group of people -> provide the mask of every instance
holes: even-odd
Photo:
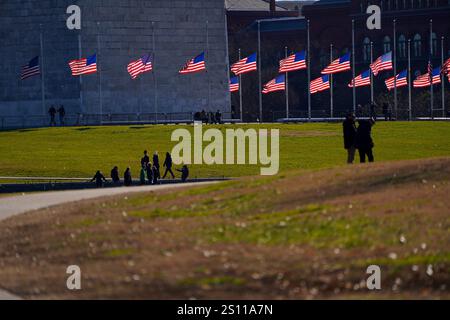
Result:
[[[367,158],[369,162],[374,162],[374,157],[373,153],[374,143],[371,134],[372,128],[375,124],[375,120],[373,117],[369,120],[359,120],[357,128],[356,123],[355,115],[351,113],[347,115],[347,116],[343,124],[344,142],[344,146],[348,154],[347,163],[352,165],[355,159],[356,150],[358,150],[360,158],[360,163],[365,163]]]
[[[161,178],[160,167],[160,162],[158,152],[154,152],[151,163],[147,149],[141,159],[140,182],[141,185],[150,184],[156,185]],[[169,152],[167,152],[163,167],[165,168],[165,172],[161,179],[165,179],[169,173],[173,179],[175,179],[175,175],[173,171],[173,161]],[[97,171],[91,181],[96,183],[97,188],[101,188],[107,180],[101,171]],[[124,171],[123,184],[128,187],[133,185],[133,180],[130,166]],[[114,185],[119,185],[121,182],[119,170],[116,165],[111,171],[111,179]],[[174,169],[181,173],[181,178],[182,182],[186,182],[189,177],[189,169],[187,165],[185,165],[180,169]]]
[[[58,109],[53,105],[49,108],[48,113],[50,117],[50,126],[56,126],[56,114],[59,114],[60,125],[63,126],[65,125],[65,118],[66,112],[64,107],[62,104]]]
[[[385,121],[391,121],[393,120],[392,109],[391,105],[389,103],[385,102],[382,106],[382,111]],[[376,103],[372,102],[369,106],[369,116],[376,121],[378,116],[377,111],[378,107]],[[364,112],[364,107],[360,104],[358,104],[357,109],[357,114],[360,116],[367,115],[367,112]]]
[[[200,111],[202,112],[196,112],[194,115],[194,120],[196,121],[200,121],[206,124],[222,124],[222,113],[218,109],[216,113],[211,112],[207,112],[204,110]]]

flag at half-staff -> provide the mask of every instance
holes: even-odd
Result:
[[[234,77],[230,79],[229,88],[230,92],[236,92],[240,90],[240,88],[239,77]]]
[[[407,79],[408,74],[407,70],[405,70],[399,74],[395,77],[392,77],[386,80],[385,82],[386,86],[389,91],[395,88],[396,87],[398,88],[403,87],[408,85],[408,81]]]
[[[324,75],[310,82],[310,90],[311,94],[317,93],[323,91],[330,89],[330,76],[328,75]]]
[[[255,53],[251,55],[250,56],[240,60],[234,64],[232,65],[231,70],[235,75],[239,75],[257,70],[257,54]]]
[[[290,56],[280,61],[280,64],[279,73],[283,73],[295,71],[305,69],[307,68],[306,61],[306,51],[301,51],[301,52],[293,54]]]
[[[97,71],[97,57],[95,53],[94,55],[90,56],[87,58],[83,58],[78,60],[74,60],[69,63],[72,73],[73,76],[78,76],[90,74],[98,72]]]
[[[333,74],[349,70],[351,69],[350,62],[350,53],[347,54],[340,58],[335,60],[329,65],[320,73],[324,74]]]
[[[352,80],[348,86],[349,88],[353,88],[353,86],[357,87],[370,86],[371,84],[371,72],[370,70],[366,70],[358,76]]]
[[[441,71],[442,74],[447,75],[449,82],[450,80],[450,58],[446,60],[442,66]]]
[[[148,54],[137,60],[132,62],[128,65],[127,70],[133,80],[137,79],[139,75],[140,75],[147,72],[151,72],[153,70],[152,55]]]
[[[432,81],[433,86],[435,84],[440,84],[441,82],[440,74],[441,72],[441,68],[436,68],[432,70],[431,75],[429,71],[425,74],[419,76],[414,80],[413,84],[414,88],[419,88],[426,87],[430,86]]]
[[[281,74],[274,79],[270,81],[266,84],[264,86],[262,93],[267,94],[273,92],[286,90],[286,79],[285,74]]]
[[[204,52],[189,61],[187,61],[187,62],[183,68],[179,71],[179,74],[186,74],[199,72],[205,70],[206,70],[205,54]]]
[[[39,60],[39,56],[33,58],[28,64],[22,67],[21,74],[21,80],[24,80],[34,76],[39,75],[41,74]]]
[[[386,70],[392,70],[393,68],[392,52],[388,52],[380,57],[370,65],[370,67],[374,75],[377,76],[379,72]]]

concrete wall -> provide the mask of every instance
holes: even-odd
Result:
[[[51,104],[64,104],[68,113],[152,113],[156,111],[154,81],[154,74],[158,83],[157,98],[158,112],[188,112],[205,109],[229,111],[227,46],[224,1],[220,0],[106,0],[1,0],[0,5],[0,116],[11,115],[34,115],[43,114]],[[81,88],[84,102],[80,111],[80,80],[71,76],[68,61],[78,57],[78,33],[81,33],[83,57],[97,53],[97,35],[100,34],[100,49],[98,61],[101,74],[103,109],[100,109],[99,88],[99,75],[84,76]],[[44,32],[44,51],[46,106],[41,105],[41,82],[39,76],[23,81],[19,80],[21,66],[40,53],[40,24]],[[155,27],[155,74],[150,73],[135,81],[131,80],[126,69],[128,63],[153,50],[152,21]],[[209,46],[208,73],[179,76],[178,72],[185,62],[206,49],[206,21],[209,21]],[[72,4],[78,4],[82,10],[82,32],[67,30],[66,25],[66,8]],[[211,88],[209,96],[208,82]]]

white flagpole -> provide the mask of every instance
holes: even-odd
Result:
[[[409,105],[408,109],[409,113],[409,121],[413,120],[412,119],[412,82],[413,80],[411,70],[411,41],[412,40],[408,39],[408,84],[408,99]]]
[[[288,77],[289,73],[287,71],[285,74],[285,82],[286,88],[285,92],[286,96],[286,117],[288,120],[290,116],[289,115],[289,81]],[[288,57],[288,49],[286,45],[285,50],[285,54],[286,60]]]
[[[444,119],[445,115],[445,74],[443,73],[441,73],[441,89],[442,99],[441,97],[442,103],[442,116]],[[444,36],[442,36],[441,39],[441,69],[444,63]]]
[[[329,81],[330,79],[330,118],[333,118],[333,103],[334,105],[333,96],[334,92],[333,87],[333,75],[331,72],[330,76]],[[334,62],[333,61],[333,44],[331,44],[330,47],[330,63]]]
[[[240,74],[239,77],[239,97],[240,115],[240,119],[242,123],[243,121],[243,103],[242,90],[242,74]],[[241,57],[241,50],[239,47],[238,53],[239,57],[238,58],[239,62],[242,58]]]
[[[355,79],[356,75],[356,71],[355,52],[355,22],[356,21],[352,20],[352,59],[353,63],[352,72],[353,79]],[[353,112],[356,113],[356,84],[354,80],[353,82],[353,87],[352,85],[353,95]]]
[[[394,66],[394,112],[396,120],[398,119],[398,100],[397,81],[397,67],[396,50],[397,52],[396,43],[396,21],[394,18],[393,22],[394,42],[393,54]]]
[[[82,75],[79,76],[80,94],[80,114],[83,115],[83,82]],[[82,33],[78,34],[79,56],[79,59],[82,59],[82,47],[81,34]]]
[[[156,58],[155,29],[155,22],[152,22],[152,47],[153,51],[152,56],[153,79],[154,79],[154,100],[155,124],[159,123],[158,122],[158,102],[157,79],[155,70],[156,66]]]
[[[208,107],[209,111],[213,111],[211,109],[211,85],[209,67],[210,66],[209,61],[209,22],[207,19],[206,24],[206,60],[205,62],[207,66],[207,70],[208,90]]]
[[[260,22],[258,19],[258,62],[259,82],[259,122],[261,123],[263,122],[263,118],[262,99],[262,88],[261,71],[262,73],[261,66],[261,31]]]
[[[41,57],[40,58],[41,78],[41,87],[42,111],[44,116],[46,115],[45,98],[45,70],[44,49],[43,30],[43,26],[44,25],[40,24],[40,53]]]
[[[308,67],[307,65],[308,70],[307,74],[308,82],[307,80],[308,104],[308,118],[310,122],[312,117],[311,94],[310,86],[311,82],[311,62],[310,41],[310,20],[307,20],[307,61]]]
[[[97,22],[98,29],[97,42],[97,58],[96,56],[98,79],[99,93],[100,113],[100,125],[104,124],[103,123],[103,106],[102,87],[102,71],[100,67],[100,22]]]

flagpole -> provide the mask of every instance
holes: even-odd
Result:
[[[97,22],[98,31],[97,38],[97,55],[96,59],[97,67],[99,91],[100,113],[100,125],[102,125],[103,121],[103,106],[102,87],[102,81],[100,63],[100,22]]]
[[[394,19],[393,22],[394,42],[393,55],[394,55],[393,60],[394,58],[394,110],[396,121],[398,118],[398,100],[397,81],[397,67],[396,50],[397,52],[396,43],[396,19]]]
[[[371,103],[373,103],[374,99],[374,79],[372,70],[370,70],[371,78]],[[371,66],[373,63],[373,42],[371,42],[370,45],[370,54]]]
[[[209,63],[209,22],[207,19],[206,24],[206,61],[205,63],[208,67],[206,71],[207,72],[208,88],[208,110],[211,111],[211,85],[209,69],[210,64]]]
[[[441,97],[442,105],[442,117],[445,118],[445,75],[442,71],[441,74],[441,89],[442,99]],[[441,39],[441,68],[443,67],[444,63],[444,36],[442,36]]]
[[[432,69],[428,71],[431,72],[430,77],[430,103],[431,119],[434,120],[434,97],[433,78],[433,73],[432,75],[433,68],[430,68]],[[431,61],[433,52],[432,40],[433,26],[431,18],[430,21],[430,51],[429,62],[429,66],[433,66],[432,65]]]
[[[413,78],[412,80],[411,65],[411,41],[412,40],[408,39],[408,75],[409,79],[408,84],[408,97],[409,109],[408,107],[409,115],[409,121],[413,120],[412,119],[412,84]]]
[[[353,18],[352,23],[352,58],[353,64],[352,73],[353,79],[355,79],[356,75],[355,72],[356,72],[355,53],[355,22]],[[353,81],[353,89],[352,87],[353,93],[353,112],[356,113],[356,85],[354,80]]]
[[[288,72],[286,72],[285,75],[286,91],[285,89],[286,99],[286,118],[289,119],[289,87]],[[286,45],[285,50],[285,57],[287,60],[288,56],[288,48]]]
[[[260,113],[259,117],[259,122],[262,123],[263,121],[262,99],[262,89],[261,70],[261,35],[260,20],[258,20],[258,62],[259,82],[259,113]]]
[[[83,82],[82,75],[79,76],[80,92],[80,114],[83,115]],[[78,38],[79,54],[79,58],[81,61],[82,57],[82,47],[81,34],[82,33],[78,34]]]
[[[158,124],[158,102],[157,79],[155,71],[156,65],[155,60],[156,62],[156,55],[155,34],[155,22],[152,22],[152,47],[153,51],[152,62],[153,73],[154,85],[154,98],[155,118],[155,124]]]
[[[333,97],[333,92],[334,94],[333,85],[333,75],[331,72],[330,76],[329,81],[330,79],[330,118],[333,118],[333,102],[334,104]],[[333,44],[331,44],[330,47],[330,63],[334,62],[333,61]]]
[[[307,61],[308,67],[307,65],[308,70],[307,75],[307,79],[308,101],[308,118],[310,122],[311,120],[311,114],[312,110],[311,105],[311,92],[310,88],[311,80],[311,68],[310,70],[311,65],[311,61],[310,42],[310,20],[307,20]]]
[[[41,83],[42,107],[42,111],[44,116],[46,115],[45,98],[45,69],[44,50],[43,31],[43,26],[44,25],[40,24],[40,50],[41,58],[40,56],[41,76]]]
[[[242,89],[242,74],[239,74],[239,101],[240,115],[240,119],[242,123],[243,121],[243,104]],[[239,62],[242,58],[241,57],[241,49],[239,48],[238,52],[239,58],[238,56],[238,60]]]

